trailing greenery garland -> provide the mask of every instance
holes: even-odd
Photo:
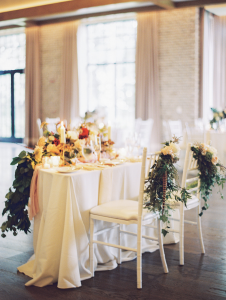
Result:
[[[201,196],[205,203],[200,214],[198,215],[202,216],[204,210],[207,210],[209,206],[208,201],[210,196],[212,192],[212,188],[216,184],[219,186],[223,187],[226,180],[225,177],[225,168],[218,161],[217,150],[213,147],[202,143],[198,143],[190,148],[193,152],[193,156],[197,161],[199,173],[198,175],[200,179],[200,190]],[[219,189],[219,191],[223,200],[223,196]]]
[[[11,165],[15,165],[18,164],[15,173],[15,179],[13,182],[13,186],[6,195],[5,207],[2,213],[3,216],[7,214],[7,220],[1,225],[2,237],[6,237],[5,232],[12,231],[14,236],[17,236],[18,230],[23,231],[27,234],[31,225],[28,217],[28,213],[27,208],[30,192],[30,185],[34,170],[32,166],[33,165],[37,164],[34,157],[33,153],[27,153],[26,151],[22,151],[18,157],[13,158]]]
[[[152,167],[150,171],[148,180],[146,182],[146,187],[144,192],[145,202],[144,207],[154,212],[158,212],[162,221],[166,224],[166,229],[161,229],[164,236],[168,233],[169,226],[170,222],[169,219],[172,208],[172,204],[179,201],[186,205],[187,201],[191,196],[185,188],[181,189],[181,187],[177,184],[178,178],[178,174],[177,170],[174,165],[179,159],[179,154],[180,150],[178,145],[175,145],[179,142],[177,138],[173,138],[173,140],[165,143],[165,147],[161,151],[158,160],[156,160]],[[163,178],[167,171],[167,176],[166,189],[164,193],[164,189]]]

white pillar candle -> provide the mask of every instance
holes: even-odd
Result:
[[[60,142],[62,143],[66,143],[65,126],[64,128],[63,123],[64,122],[61,122],[60,133]]]
[[[111,126],[108,126],[108,140],[111,140]]]

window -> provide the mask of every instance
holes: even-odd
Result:
[[[20,33],[18,34],[4,35],[0,37],[0,141],[21,142],[25,134],[25,76],[24,72],[25,64],[25,33]]]
[[[119,126],[130,127],[134,124],[135,116],[135,62],[136,40],[136,33],[137,21],[134,19],[98,23],[86,25],[83,30],[83,37],[82,46],[83,48],[82,59],[84,63],[83,68],[85,71],[81,77],[82,84],[80,86],[80,112],[83,116],[86,111],[92,111],[99,107],[107,107],[108,119],[113,124]]]

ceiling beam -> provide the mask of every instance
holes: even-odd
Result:
[[[202,7],[210,5],[214,5],[226,3],[226,0],[193,0],[191,1],[187,1],[175,2],[175,8],[179,8],[192,7]]]
[[[72,12],[81,9],[101,6],[118,4],[132,2],[141,2],[146,3],[144,2],[150,2],[146,0],[141,1],[129,0],[74,0],[72,1],[60,2],[52,4],[38,6],[15,10],[13,11],[0,12],[0,21],[4,21],[9,20],[23,18],[34,18],[38,17],[55,15],[59,14]]]
[[[114,14],[127,13],[138,12],[142,12],[159,11],[164,9],[159,6],[153,5],[148,5],[150,6],[146,6],[138,7],[128,8],[116,10],[106,11],[94,13],[81,14],[68,17],[69,16],[62,16],[62,17],[40,20],[36,21],[36,25],[44,25],[48,24],[65,22],[70,21],[86,18],[92,17],[96,17],[110,15]]]
[[[152,3],[163,8],[167,9],[171,9],[175,8],[174,2],[171,0],[151,0]]]

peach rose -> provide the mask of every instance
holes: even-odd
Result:
[[[161,152],[165,155],[172,155],[170,156],[174,157],[174,153],[171,147],[169,146],[167,146],[163,148],[162,147]]]
[[[36,146],[34,150],[35,159],[37,162],[41,162],[42,158],[43,148],[44,147]]]
[[[46,144],[45,143],[46,138],[44,137],[40,137],[38,142],[38,146],[42,147]]]
[[[212,163],[212,164],[216,165],[218,161],[218,157],[217,156],[213,156],[211,161]]]
[[[56,144],[49,144],[47,147],[47,152],[51,152],[56,154],[60,154],[59,149],[54,145]]]

